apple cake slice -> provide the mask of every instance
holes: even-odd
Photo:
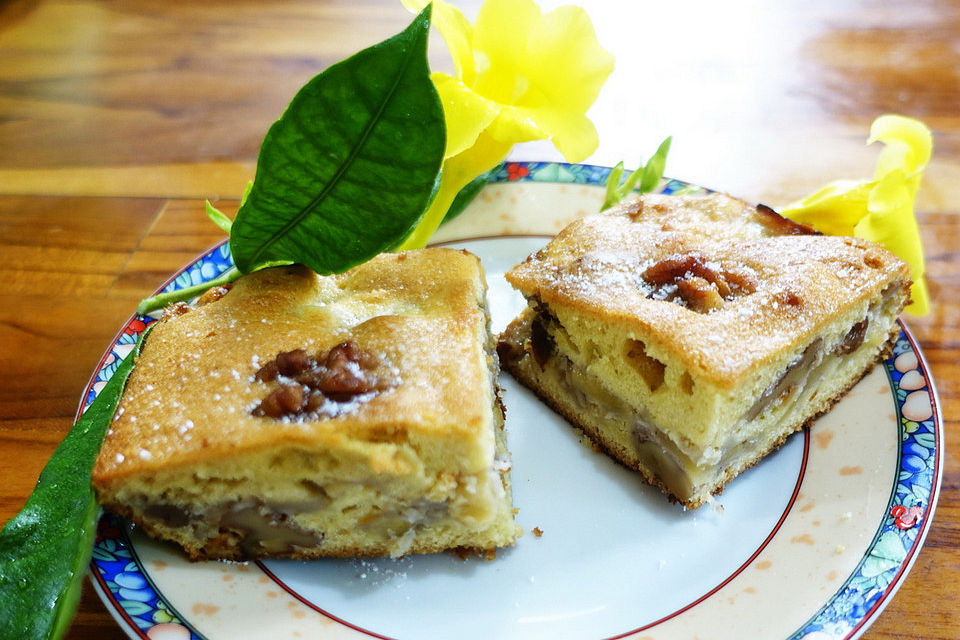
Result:
[[[270,268],[242,277],[228,292],[212,291],[193,308],[180,306],[157,323],[137,362],[96,465],[93,483],[101,504],[132,520],[153,536],[180,544],[192,559],[399,555],[453,550],[482,552],[513,544],[520,530],[513,520],[508,457],[498,383],[498,365],[486,307],[486,284],[478,258],[468,253],[444,248],[382,255],[341,275],[324,277],[300,266]]]
[[[885,354],[899,331],[895,321],[907,300],[910,282],[907,265],[879,246],[860,239],[817,235],[763,207],[754,207],[721,194],[702,197],[650,195],[606,213],[589,216],[572,223],[544,247],[507,273],[507,280],[528,299],[528,308],[507,327],[498,345],[502,366],[590,437],[602,449],[687,508],[695,508],[723,489],[724,484],[783,443],[787,436],[827,410]]]

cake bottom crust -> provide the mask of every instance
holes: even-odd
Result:
[[[754,443],[741,443],[721,454],[721,464],[712,468],[700,468],[671,442],[670,438],[647,420],[633,412],[632,419],[644,427],[644,438],[633,438],[628,446],[615,432],[623,429],[623,417],[631,408],[596,379],[562,354],[554,352],[547,357],[531,345],[532,314],[526,313],[515,319],[501,336],[498,351],[502,367],[535,393],[545,403],[588,437],[596,449],[608,455],[629,469],[637,471],[645,482],[662,490],[671,501],[690,509],[698,508],[723,491],[727,483],[783,445],[790,435],[813,423],[820,416],[827,412],[881,360],[889,357],[900,328],[896,325],[878,354],[873,357],[836,392],[825,398],[820,398],[813,410],[781,422],[775,431],[762,434]]]

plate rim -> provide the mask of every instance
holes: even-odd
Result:
[[[915,531],[892,577],[874,597],[866,609],[839,621],[848,623],[849,628],[839,636],[847,640],[858,639],[887,606],[909,574],[925,541],[934,517],[942,483],[944,438],[942,412],[938,392],[926,358],[917,340],[902,318],[897,319],[900,330],[897,342],[904,338],[916,359],[931,406],[931,416],[922,422],[933,421],[929,429],[934,438],[932,479],[927,501],[919,520],[903,531]],[[532,182],[602,186],[612,168],[600,165],[544,161],[515,160],[503,163],[491,175],[489,184]],[[154,318],[133,313],[116,333],[96,365],[82,393],[75,418],[79,418],[99,392],[98,384],[102,386],[127,349],[131,348],[138,334]],[[883,533],[897,529],[898,521],[889,509],[897,494],[898,479],[892,485],[886,514],[882,519],[869,546],[852,572],[823,605],[787,638],[797,640],[824,629],[829,607],[841,601],[851,582],[860,573]],[[133,638],[147,639],[101,575],[103,569],[94,553],[89,564],[88,571],[96,593],[122,629]],[[199,254],[172,274],[155,292],[179,289],[178,280],[192,277],[190,269],[221,254],[220,271],[202,280],[207,281],[227,268],[229,257],[228,239],[224,239]],[[903,451],[905,446],[903,404],[897,397],[897,390],[892,370],[895,355],[881,362],[895,400],[897,426],[900,442],[897,452],[896,471],[902,475]],[[666,193],[691,192],[702,194],[713,193],[712,189],[665,176],[656,191]],[[689,610],[708,598],[722,584],[667,616],[611,638],[620,638],[652,628]],[[154,589],[162,607],[173,613],[171,619],[189,629],[191,638],[205,638]],[[98,522],[97,545],[102,542],[99,527],[109,524],[110,514],[103,513]],[[512,237],[504,233],[487,237]],[[781,519],[791,511],[788,507]],[[736,573],[724,580],[730,581]]]

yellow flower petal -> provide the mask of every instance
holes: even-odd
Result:
[[[868,142],[881,141],[886,146],[880,151],[873,181],[841,181],[832,183],[807,197],[782,209],[782,215],[830,234],[858,236],[881,244],[909,264],[913,281],[911,292],[912,302],[906,310],[919,316],[929,311],[928,293],[924,278],[925,269],[922,245],[914,210],[914,202],[924,170],[932,154],[932,133],[921,121],[896,115],[884,115],[874,120]]]
[[[523,106],[558,109],[584,114],[597,98],[600,90],[614,67],[614,57],[599,44],[588,14],[580,7],[564,6],[544,15],[529,35],[526,56],[520,61],[526,74],[531,78],[532,89],[518,104]]]
[[[457,72],[457,79],[439,72],[431,75],[443,102],[447,131],[446,157],[437,196],[421,223],[402,247],[422,247],[439,224],[450,204],[462,187],[503,160],[514,143],[550,138],[568,161],[577,162],[589,156],[598,146],[597,131],[585,115],[613,68],[613,58],[599,43],[586,11],[576,7],[561,7],[544,15],[533,0],[486,0],[481,7],[475,25],[471,26],[462,13],[442,0],[434,0],[434,23],[448,44]],[[416,11],[427,5],[425,0],[401,0],[407,8]]]
[[[488,133],[494,138],[502,142],[511,144],[542,139],[549,137],[534,118],[534,114],[528,110],[510,106],[504,106],[499,113],[497,118],[491,123]]]
[[[433,0],[431,23],[435,26],[444,39],[453,59],[457,76],[468,83],[472,83],[475,75],[472,40],[473,34],[473,28],[462,12],[454,6],[440,0]],[[428,0],[400,0],[406,9],[414,13],[419,13],[429,4]]]
[[[854,236],[854,228],[867,213],[867,202],[874,183],[866,181],[855,181],[843,180],[833,182],[801,200],[791,204],[781,210],[781,214],[797,222],[811,226],[823,233],[833,235]]]
[[[401,0],[401,2],[406,9],[414,14],[418,14],[429,4],[429,0]]]
[[[503,143],[484,133],[479,136],[475,144],[460,154],[444,161],[440,183],[436,196],[421,221],[410,236],[406,239],[399,249],[403,250],[420,248],[426,245],[430,237],[439,226],[453,201],[462,188],[477,176],[497,166],[509,153],[512,143]]]
[[[538,110],[533,117],[540,126],[546,131],[556,147],[568,162],[581,162],[596,150],[599,143],[598,135],[595,126],[585,115],[577,115],[561,113],[550,109]]]
[[[508,30],[494,30],[478,18],[474,39],[491,65],[479,74],[475,90],[523,110],[521,118],[515,119],[531,124],[518,130],[516,142],[549,137],[568,161],[578,162],[590,155],[598,145],[596,130],[585,115],[613,68],[613,58],[599,43],[588,15],[579,7],[565,6],[541,16],[535,4],[526,0],[508,3],[503,0],[487,0],[492,12],[504,10],[505,5],[519,8],[519,15]],[[495,135],[503,141],[507,137],[499,130]],[[533,137],[534,126],[541,134]]]
[[[459,154],[474,144],[480,134],[494,121],[501,109],[500,105],[472,91],[457,79],[443,73],[435,72],[431,76],[440,97],[443,106],[446,126],[446,142],[445,159]]]
[[[481,9],[474,32],[475,58],[477,62],[477,79],[472,85],[464,78],[464,83],[478,93],[505,106],[515,106],[524,111],[505,115],[494,135],[503,141],[510,137],[508,126],[516,126],[515,142],[551,137],[568,160],[580,161],[597,147],[595,128],[585,121],[585,112],[595,100],[600,88],[613,68],[613,58],[599,44],[587,13],[578,7],[561,7],[543,16],[531,0],[488,0]]]
[[[540,8],[531,0],[486,0],[480,9],[474,28],[473,46],[475,50],[476,80],[469,85],[476,91],[492,100],[508,105],[516,104],[519,98],[529,89],[530,81],[524,74],[523,62],[528,54],[527,40],[541,16]]]
[[[920,174],[928,163],[932,152],[932,133],[926,125],[915,119],[892,114],[887,114],[876,119],[872,125],[868,144],[878,141],[883,142],[885,146],[878,159],[874,177],[877,181],[892,170],[902,169],[914,183],[914,190],[919,186]]]
[[[444,163],[441,183],[442,187],[444,180],[458,192],[464,186],[479,175],[488,171],[498,165],[508,154],[512,145],[495,139],[485,132],[478,137],[475,145]]]
[[[914,215],[913,202],[914,197],[903,170],[897,169],[886,174],[871,191],[868,202],[869,215],[865,216],[854,230],[854,235],[880,244],[908,263],[911,269],[911,276],[914,281],[911,291],[912,302],[906,309],[919,316],[929,311],[926,287],[924,281],[925,266],[922,245],[918,226]]]

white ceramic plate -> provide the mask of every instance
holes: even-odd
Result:
[[[269,561],[250,563],[188,563],[175,548],[152,541],[111,514],[103,516],[91,566],[92,580],[105,603],[131,638],[235,640],[269,638],[522,639],[709,638],[849,638],[858,636],[890,600],[911,565],[932,519],[940,480],[942,425],[933,384],[915,341],[904,328],[891,359],[863,379],[826,417],[730,484],[716,503],[688,513],[589,446],[562,420],[506,375],[503,380],[518,520],[526,532],[515,548],[500,552],[493,562],[442,555],[379,560]],[[550,163],[509,163],[462,216],[444,227],[437,241],[471,250],[482,258],[488,276],[494,331],[500,331],[525,303],[503,280],[504,271],[524,258],[572,218],[597,209],[608,168]],[[177,273],[166,288],[177,288],[211,279],[230,264],[227,249],[218,246]],[[90,402],[143,328],[144,318],[132,318],[104,358],[85,398]],[[703,192],[698,187],[667,180],[660,188],[672,192]]]

